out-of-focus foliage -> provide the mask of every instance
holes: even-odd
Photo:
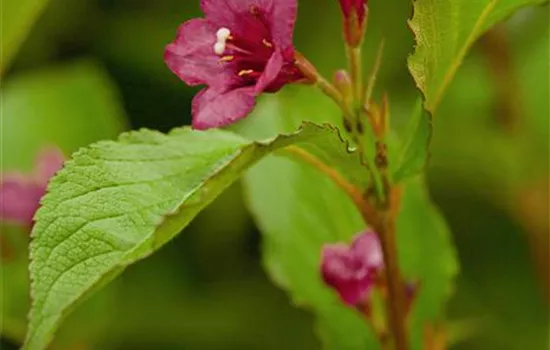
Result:
[[[409,67],[418,87],[423,91],[426,101],[424,106],[433,114],[466,54],[474,42],[489,28],[510,15],[521,6],[540,4],[547,0],[506,0],[502,1],[494,0],[469,1],[444,0],[435,2],[424,0],[415,0],[414,5],[414,14],[409,23],[415,35],[416,41],[415,53],[409,59]]]
[[[4,152],[2,165],[5,169],[14,168],[29,170],[32,163],[30,161],[41,147],[49,143],[58,145],[66,155],[97,140],[115,138],[125,127],[126,123],[124,113],[118,99],[118,94],[106,72],[96,64],[88,61],[83,61],[64,65],[48,67],[39,71],[24,73],[7,80],[2,89],[3,97],[2,106],[4,115],[3,122],[4,133],[2,139],[3,146],[9,149],[17,149],[17,152]],[[25,135],[23,141],[20,135]],[[68,127],[59,127],[64,124]]]
[[[428,178],[432,194],[450,223],[462,268],[449,308],[450,324],[448,331],[454,349],[535,349],[547,347],[548,317],[547,293],[542,292],[547,277],[548,217],[548,167],[549,75],[548,5],[521,11],[496,30],[507,55],[483,39],[474,44],[438,109]],[[146,349],[318,349],[309,313],[291,307],[288,298],[269,283],[259,265],[258,234],[247,214],[237,185],[215,202],[190,225],[186,232],[148,259],[131,267],[112,285],[83,304],[63,325],[55,348]],[[5,100],[11,83],[55,67],[73,66],[73,61],[88,57],[104,66],[120,93],[113,96],[118,112],[123,105],[134,128],[145,126],[165,131],[189,122],[190,100],[195,91],[186,87],[166,69],[162,60],[163,46],[173,39],[178,24],[199,14],[198,1],[162,0],[86,0],[78,2],[51,0],[36,25],[25,19],[25,28],[32,28],[8,70],[2,62],[2,92]],[[370,67],[381,37],[386,37],[386,48],[376,96],[389,90],[393,125],[403,135],[418,96],[406,67],[407,57],[413,50],[413,36],[406,24],[413,11],[408,1],[392,0],[387,1],[369,0],[371,7],[365,54],[366,67]],[[3,103],[2,155],[5,168],[28,170],[40,141],[59,144],[67,154],[97,139],[114,138],[121,124],[117,116],[111,124],[72,131],[72,123],[92,123],[100,116],[87,113],[92,108],[85,103],[97,93],[72,94],[67,92],[82,108],[69,118],[47,107],[39,127],[14,127],[10,122],[28,118],[27,107],[7,113]],[[2,261],[2,338],[15,345],[21,343],[28,306],[26,245],[27,237],[23,231],[1,227]],[[296,44],[325,74],[344,65],[337,0],[301,0]],[[502,100],[503,81],[515,81],[512,98]],[[494,57],[506,57],[505,74],[494,74]],[[23,17],[6,19],[8,0],[2,1],[2,27]],[[503,112],[521,106],[510,128]],[[343,212],[337,197],[327,197],[328,204]],[[48,85],[42,92],[49,95],[57,86]],[[318,94],[311,103],[322,105],[323,97]],[[8,296],[16,296],[20,302],[6,302]],[[274,195],[285,195],[283,186]]]
[[[32,26],[44,8],[47,4],[49,0],[22,0],[18,1],[12,0],[2,1],[1,11],[2,21],[0,25],[2,34],[0,60],[0,74],[2,76],[21,45],[30,31]]]

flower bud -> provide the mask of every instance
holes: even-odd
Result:
[[[368,0],[339,0],[344,20],[344,34],[346,41],[350,47],[358,47],[362,42],[365,33],[367,14],[368,16],[368,10],[367,6]]]
[[[343,96],[344,100],[348,100],[353,98],[353,89],[352,82],[351,78],[349,74],[346,70],[339,70],[335,72],[333,79],[333,84]]]
[[[342,243],[332,244],[328,244],[323,247],[322,254],[321,271],[323,279],[325,283],[335,289],[338,293],[343,302],[351,306],[356,306],[366,303],[371,291],[375,284],[380,271],[384,266],[382,253],[380,244],[376,233],[369,231],[364,231],[356,236],[351,246]]]
[[[38,155],[35,161],[34,171],[28,174],[16,172],[4,172],[0,174],[0,197],[2,200],[0,203],[0,222],[11,222],[29,228],[32,226],[34,213],[39,207],[41,198],[44,194],[49,181],[62,166],[65,158],[61,151],[55,147],[48,147],[41,151]]]

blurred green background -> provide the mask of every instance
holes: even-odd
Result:
[[[429,173],[431,192],[451,226],[462,269],[448,308],[452,349],[548,349],[549,145],[549,6],[522,10],[486,34],[473,48],[452,84],[435,119],[435,131]],[[37,151],[46,144],[57,144],[67,155],[79,148],[100,139],[113,139],[120,131],[145,127],[165,131],[190,122],[190,101],[197,90],[186,86],[165,67],[162,57],[165,44],[173,40],[179,23],[199,15],[199,0],[80,0],[3,0],[2,5],[2,170],[30,170]],[[86,302],[64,324],[53,349],[320,349],[310,313],[292,306],[286,295],[269,281],[261,266],[260,236],[244,205],[239,183],[208,208],[183,233],[154,256],[129,268],[121,277]],[[404,127],[418,96],[405,64],[415,42],[406,24],[412,10],[408,0],[371,0],[371,15],[366,43],[366,66],[371,66],[380,38],[386,38],[386,49],[376,95],[389,91],[394,128],[398,131]],[[2,224],[1,321],[3,349],[17,348],[23,338],[28,305],[27,250],[28,233],[17,227]],[[325,74],[345,65],[338,7],[336,0],[301,0],[295,45]]]

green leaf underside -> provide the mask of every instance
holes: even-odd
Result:
[[[331,242],[349,242],[355,234],[364,229],[365,225],[353,204],[330,180],[308,165],[290,161],[283,158],[270,156],[250,170],[245,176],[248,202],[264,237],[264,262],[270,275],[277,284],[289,292],[294,303],[312,310],[318,321],[318,332],[325,349],[342,350],[377,349],[378,343],[370,329],[359,313],[343,304],[335,293],[322,282],[320,272],[321,249],[324,244]],[[398,226],[400,264],[407,279],[413,281],[422,280],[422,287],[413,311],[411,336],[414,349],[422,349],[422,337],[425,323],[441,319],[444,303],[448,297],[452,280],[457,271],[457,262],[450,238],[450,233],[438,211],[431,204],[423,179],[417,175],[404,182],[404,196]],[[256,114],[240,129],[249,136],[265,135],[266,129],[273,133],[288,130],[298,126],[304,116],[312,118],[316,122],[337,122],[340,116],[339,112],[324,104],[323,100],[313,93],[298,89],[288,89],[275,96],[266,97],[257,108]]]
[[[296,132],[276,137],[264,142],[253,142],[229,132],[218,130],[199,132],[186,128],[174,130],[168,135],[146,130],[123,134],[117,142],[108,141],[100,142],[77,152],[51,182],[37,214],[32,236],[30,273],[32,281],[31,294],[33,300],[25,349],[42,349],[46,347],[63,318],[77,303],[120,273],[125,267],[151,254],[174,236],[219,194],[238,178],[244,170],[267,154],[292,144],[308,150],[319,158],[329,154],[339,158],[343,171],[353,175],[361,167],[357,155],[349,151],[342,142],[335,128],[306,123]],[[331,153],[320,152],[329,145]]]
[[[421,99],[419,99],[408,125],[405,134],[407,138],[401,148],[399,157],[397,167],[393,174],[393,182],[399,183],[409,178],[411,178],[421,173],[427,164],[429,156],[429,148],[433,130],[432,119],[430,114],[424,110]]]
[[[414,15],[409,24],[414,33],[416,40],[416,48],[414,54],[409,57],[408,63],[410,71],[417,85],[425,97],[425,108],[434,113],[451,81],[465,56],[472,45],[485,31],[495,24],[509,16],[516,10],[523,6],[541,4],[548,0],[488,0],[468,1],[446,0],[414,0]]]

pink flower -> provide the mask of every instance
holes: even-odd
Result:
[[[49,180],[61,167],[65,158],[61,152],[56,148],[47,148],[40,152],[36,159],[34,172],[30,174],[25,174],[17,172],[10,172],[1,174],[0,181],[0,221],[6,221],[16,223],[28,227],[32,226],[33,220],[33,216],[39,206],[40,200],[44,194]]]
[[[201,7],[205,15],[205,19],[191,19],[180,26],[175,41],[167,45],[164,58],[169,68],[181,79],[189,85],[209,85],[195,96],[192,106],[193,127],[197,129],[205,129],[227,125],[245,117],[255,106],[256,97],[264,92],[275,92],[281,89],[285,84],[305,79],[294,63],[293,31],[297,12],[297,0],[201,0]]]
[[[334,244],[328,244],[323,247],[322,254],[321,272],[323,278],[326,283],[337,291],[343,301],[350,306],[356,306],[366,301],[378,277],[380,271],[384,266],[382,253],[380,244],[376,233],[369,231],[364,231],[356,236],[351,246],[340,243]]]
[[[353,47],[360,45],[363,38],[366,24],[367,8],[368,0],[339,0],[344,19],[344,28],[346,41]]]

